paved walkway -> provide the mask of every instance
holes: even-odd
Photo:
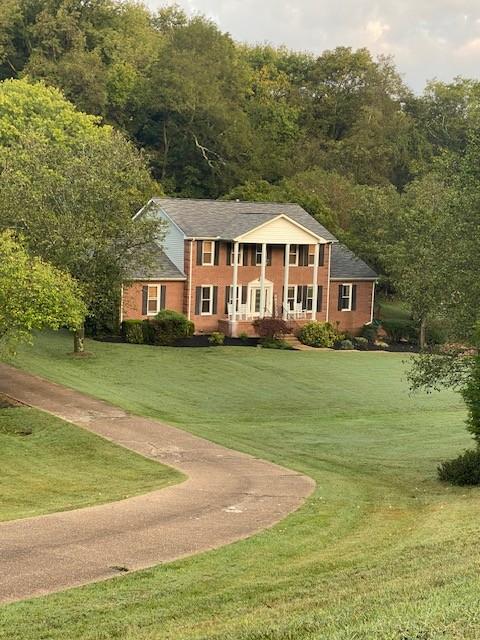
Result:
[[[0,392],[27,404],[51,413],[127,448],[179,470],[188,477],[185,482],[140,496],[108,504],[14,521],[0,523],[0,602],[8,602],[45,594],[119,575],[124,570],[138,570],[221,546],[249,536],[274,524],[299,507],[314,488],[314,481],[295,472],[245,454],[233,451],[154,420],[133,416],[109,404],[0,363]]]

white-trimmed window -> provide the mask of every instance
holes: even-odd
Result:
[[[147,304],[147,315],[156,315],[160,310],[160,285],[148,285]]]
[[[296,244],[291,244],[289,250],[289,265],[292,266],[298,266],[299,248],[300,247]]]
[[[200,315],[213,315],[213,285],[207,285],[201,287],[200,308]]]
[[[314,310],[313,309],[313,305],[314,289],[313,285],[308,285],[306,288],[306,295],[304,303],[305,309],[305,310],[310,311]]]
[[[317,245],[309,245],[308,248],[308,266],[314,266],[315,264],[315,246]]]
[[[314,285],[290,285],[287,290],[287,307],[289,311],[296,311],[296,304],[301,304],[301,311],[313,311]]]
[[[237,285],[236,306],[236,312],[239,312],[242,296],[242,285]],[[233,309],[233,286],[230,286],[229,289],[228,301],[228,305],[231,305],[232,311]]]
[[[238,248],[238,254],[237,265],[240,266],[243,264],[243,257],[244,245],[241,243],[239,243]],[[231,251],[230,262],[231,266],[235,264],[234,257],[234,245],[232,243]]]
[[[215,241],[207,240],[202,241],[202,265],[210,266],[214,264],[215,246]]]
[[[352,284],[347,284],[340,285],[340,294],[339,298],[340,308],[341,311],[352,311]]]
[[[262,244],[255,244],[255,265],[260,266],[262,262],[262,255],[263,251],[262,248]],[[266,249],[266,266],[271,266],[272,262],[272,246],[267,244]]]
[[[295,310],[296,297],[297,293],[297,288],[294,284],[293,286],[289,286],[287,292],[287,306],[288,310],[293,311]]]

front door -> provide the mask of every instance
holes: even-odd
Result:
[[[250,315],[255,317],[260,316],[260,309],[261,291],[260,286],[253,285],[249,289],[249,311]],[[264,288],[265,300],[265,304],[264,315],[268,316],[272,314],[273,287],[266,285]]]

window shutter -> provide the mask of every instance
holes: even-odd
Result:
[[[226,265],[229,266],[232,264],[231,256],[232,252],[232,248],[233,246],[231,242],[230,242],[226,244]]]
[[[272,245],[267,245],[267,266],[271,266],[272,264]]]
[[[160,310],[164,310],[166,307],[166,285],[161,285],[160,290]]]
[[[354,284],[352,286],[351,296],[352,294],[351,305],[351,309],[352,311],[356,310],[357,294],[357,286],[358,285]]]
[[[196,292],[195,311],[195,315],[200,315],[201,311],[201,287],[196,287]]]
[[[342,309],[342,285],[339,285],[338,288],[338,310],[341,311]]]
[[[320,244],[319,247],[319,265],[317,266],[324,266],[325,258],[325,246],[324,244]]]
[[[248,245],[244,244],[242,244],[242,262],[243,266],[248,266]]]
[[[215,241],[214,244],[214,265],[217,266],[219,265],[219,257],[220,247],[220,243],[219,241]]]
[[[247,302],[247,298],[248,288],[245,284],[241,289],[241,304],[246,304]]]
[[[297,303],[301,303],[302,301],[302,288],[301,286],[297,286],[297,298],[296,296]]]
[[[197,251],[196,258],[196,264],[198,265],[202,265],[203,244],[203,241],[199,240],[196,243],[196,253]]]
[[[308,286],[304,285],[303,287],[302,285],[302,309],[307,309],[307,302],[308,290]],[[308,246],[307,248],[307,257],[308,255]]]
[[[300,260],[299,262],[300,266],[308,266],[308,261],[309,245],[301,245],[300,248]]]
[[[228,309],[230,294],[230,287],[228,284],[225,288],[225,314],[228,315]]]
[[[251,247],[251,266],[256,266],[256,249],[257,245],[256,244],[252,244]]]
[[[142,289],[142,315],[147,315],[148,309],[148,286],[143,286]]]
[[[218,292],[218,286],[214,286],[213,289],[213,295],[212,310],[212,314],[215,315],[217,314],[217,310]]]
[[[317,312],[321,312],[322,308],[323,288],[320,284],[317,289]]]

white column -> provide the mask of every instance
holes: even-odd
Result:
[[[319,257],[319,245],[317,242],[315,245],[314,261],[313,270],[313,289],[312,312],[312,319],[315,320],[317,311],[318,291],[318,279]]]
[[[232,295],[232,322],[236,324],[237,318],[237,301],[238,279],[238,267],[239,247],[239,243],[234,241],[233,248],[233,272]]]
[[[289,243],[285,245],[284,275],[283,292],[283,312],[282,316],[285,321],[287,318],[288,296],[289,274],[289,263],[290,245]]]
[[[267,246],[264,242],[262,245],[261,271],[260,278],[260,318],[264,318],[265,298],[265,277],[267,254]]]

